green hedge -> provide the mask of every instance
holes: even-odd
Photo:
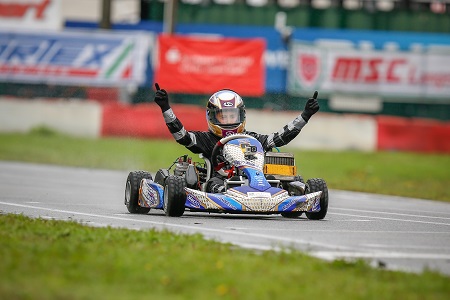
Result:
[[[378,30],[424,32],[446,33],[450,32],[450,13],[438,14],[433,13],[426,8],[419,10],[395,9],[391,11],[377,11],[371,12],[365,9],[353,10],[348,10],[338,7],[333,7],[326,9],[317,9],[304,5],[289,9],[281,8],[275,4],[271,4],[261,7],[253,7],[241,2],[230,5],[220,5],[212,2],[202,5],[192,5],[179,2],[176,18],[179,23],[197,24],[196,23],[206,24],[252,25],[259,26],[273,26],[276,13],[282,11],[287,13],[287,25],[297,27],[310,27],[344,29]],[[164,4],[159,1],[150,1],[143,9],[143,18],[148,20],[163,21]]]

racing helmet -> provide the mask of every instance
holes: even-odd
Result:
[[[246,120],[244,103],[241,97],[235,92],[229,89],[226,89],[215,92],[209,99],[207,105],[206,117],[209,130],[217,136],[221,138],[232,134],[241,133],[245,130],[245,120]]]

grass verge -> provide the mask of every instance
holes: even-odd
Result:
[[[258,252],[236,248],[231,245],[204,240],[200,235],[179,235],[163,231],[136,231],[124,229],[96,228],[85,226],[78,223],[29,218],[21,215],[0,214],[0,256],[2,260],[0,276],[0,294],[3,299],[195,299],[346,299],[447,299],[450,294],[449,278],[427,270],[421,275],[373,269],[361,261],[351,263],[340,261],[329,263],[289,250],[278,252],[268,251]]]

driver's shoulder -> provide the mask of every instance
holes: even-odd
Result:
[[[215,135],[209,131],[189,131],[197,137],[211,138],[211,137]]]

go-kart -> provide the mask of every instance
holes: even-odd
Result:
[[[178,158],[168,169],[159,169],[154,178],[148,171],[131,171],[127,177],[125,193],[125,205],[130,213],[141,214],[146,214],[152,209],[164,210],[166,215],[172,217],[181,217],[186,210],[198,212],[269,214],[280,214],[284,217],[291,218],[300,217],[304,211],[308,219],[317,220],[323,219],[326,215],[328,207],[328,190],[325,180],[318,178],[310,179],[304,182],[302,176],[296,175],[296,169],[293,155],[289,153],[273,152],[265,153],[260,142],[251,136],[243,134],[235,134],[223,138],[215,145],[210,160],[200,154],[201,162],[193,162],[192,158],[185,155]],[[207,183],[214,171],[224,176],[224,191],[220,193],[214,193],[206,192]]]

